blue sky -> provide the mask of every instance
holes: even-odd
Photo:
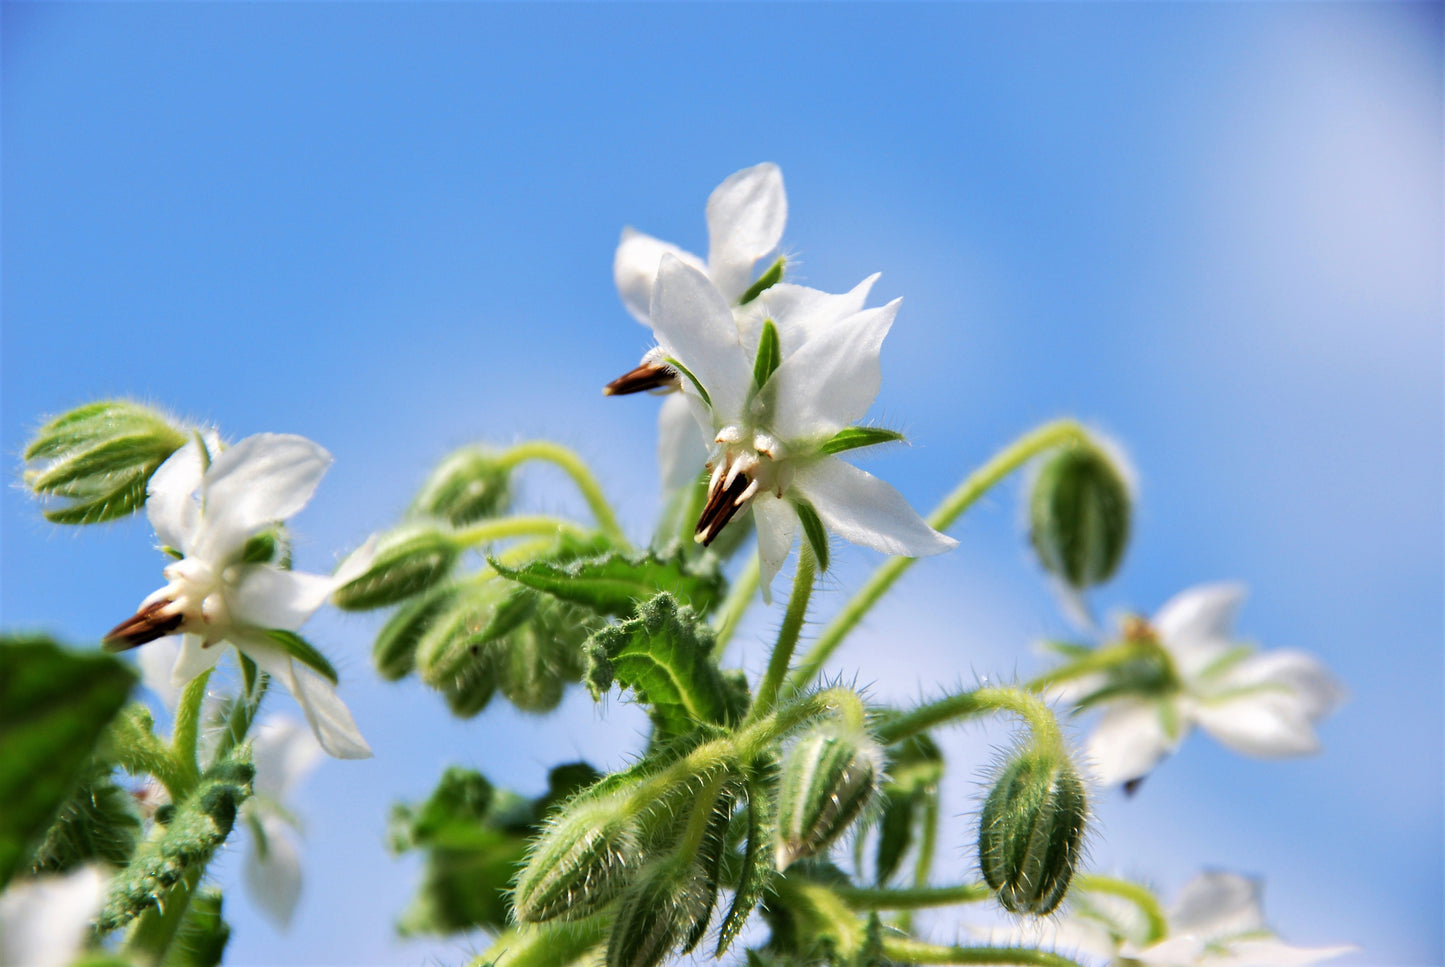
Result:
[[[595,466],[634,535],[645,536],[656,504],[653,400],[599,401],[598,390],[648,345],[612,290],[611,256],[623,224],[703,251],[703,200],[726,174],[766,159],[782,165],[791,204],[786,242],[806,283],[837,290],[881,270],[875,299],[906,299],[886,348],[878,414],[915,443],[866,463],[924,508],[1011,437],[1053,416],[1079,415],[1122,441],[1142,474],[1137,536],[1122,574],[1095,597],[1099,610],[1153,610],[1176,591],[1202,581],[1240,578],[1252,587],[1241,631],[1265,645],[1315,652],[1348,684],[1351,701],[1322,727],[1323,755],[1279,764],[1246,760],[1197,735],[1130,800],[1102,794],[1093,856],[1101,868],[1149,877],[1170,895],[1202,866],[1264,876],[1266,911],[1285,938],[1301,944],[1360,943],[1359,964],[1440,963],[1442,891],[1442,24],[1439,4],[762,5],[4,4],[3,26],[3,451],[13,474],[27,433],[43,415],[111,394],[152,401],[241,437],[261,430],[303,433],[337,458],[314,503],[297,519],[299,567],[318,571],[396,515],[430,464],[455,444],[548,436],[577,447]],[[276,935],[234,892],[232,964],[457,962],[475,941],[400,944],[389,933],[417,872],[381,848],[386,806],[425,794],[445,763],[465,762],[524,792],[537,792],[552,761],[582,755],[613,766],[639,745],[636,709],[573,694],[558,717],[533,720],[499,708],[456,724],[413,682],[387,686],[369,672],[370,618],[322,616],[309,629],[343,671],[343,691],[378,757],[322,766],[297,803],[308,820],[306,895],[289,936]],[[963,546],[916,569],[835,660],[886,698],[904,701],[942,681],[1028,674],[1043,667],[1030,642],[1068,628],[1020,537],[1017,484],[1002,488],[953,530]],[[161,562],[141,521],[69,533],[47,526],[15,486],[0,494],[0,622],[91,642],[155,587]],[[949,734],[956,810],[939,875],[969,870],[965,833],[980,771],[1010,735],[1002,724]],[[848,548],[817,607],[836,608],[877,561]],[[737,659],[758,670],[778,615],[762,615],[734,644]],[[537,507],[572,506],[561,483],[542,472],[527,479]],[[235,856],[225,857],[220,881],[237,882]]]

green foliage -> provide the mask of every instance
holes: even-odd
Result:
[[[114,867],[125,866],[136,847],[141,827],[141,818],[135,809],[131,793],[111,780],[110,768],[102,761],[93,760],[85,770],[77,788],[63,804],[32,858],[32,873],[63,873],[89,862],[98,862]]]
[[[457,527],[502,514],[510,503],[510,470],[491,454],[477,447],[467,446],[452,452],[436,466],[423,484],[413,501],[409,512],[414,515],[434,517]]]
[[[895,442],[901,442],[906,439],[901,432],[879,427],[865,426],[850,426],[842,429],[822,445],[822,452],[829,454],[838,454],[851,450]]]
[[[777,781],[777,764],[775,760],[765,760],[750,768],[745,788],[747,801],[745,813],[746,830],[743,856],[733,900],[721,923],[716,955],[720,958],[735,940],[754,910],[766,895],[776,874],[772,847],[777,834],[775,810],[771,792]]]
[[[742,295],[737,302],[739,306],[746,305],[753,301],[765,291],[783,279],[786,263],[786,257],[779,256]]]
[[[754,362],[753,385],[755,390],[765,386],[773,373],[782,363],[782,352],[779,335],[776,325],[769,319],[764,321]]]
[[[494,560],[489,563],[504,577],[604,615],[621,618],[630,616],[639,603],[666,591],[701,614],[708,614],[724,593],[725,582],[715,565],[690,562],[679,550],[668,554],[653,552],[636,555],[615,552],[565,563],[543,559],[512,569]]]
[[[166,891],[180,882],[190,869],[203,869],[232,830],[240,805],[252,794],[254,768],[247,760],[229,759],[210,767],[187,798],[176,805],[162,834],[143,843],[113,882],[96,925],[102,931],[110,931],[124,925],[148,909],[156,908]]]
[[[225,948],[230,938],[231,929],[222,916],[223,897],[218,889],[202,889],[191,896],[185,915],[177,929],[175,938],[168,949],[160,967],[217,967],[221,964]]]
[[[732,700],[711,655],[713,643],[712,631],[689,607],[680,607],[670,594],[660,593],[637,609],[637,616],[598,631],[586,644],[587,665],[584,677],[595,699],[600,699],[614,683],[634,691],[639,701],[647,705],[656,730],[655,740],[664,740],[692,731],[699,723],[724,724],[729,720]]]
[[[68,502],[44,510],[44,517],[58,524],[91,524],[123,517],[144,506],[148,481],[157,468],[187,441],[187,432],[157,411],[126,400],[110,400],[79,407],[41,426],[23,454],[28,467],[24,475],[26,485],[37,496],[59,498]]]
[[[24,865],[31,844],[46,831],[60,808],[74,795],[77,784],[107,724],[122,707],[136,677],[122,661],[101,653],[75,653],[66,651],[48,639],[4,637],[0,639],[0,803],[0,888]]]
[[[791,501],[798,516],[805,536],[816,560],[818,571],[822,572],[827,570],[830,562],[829,541],[826,529],[812,504],[806,500],[800,498]]]
[[[878,823],[878,838],[875,856],[875,875],[877,883],[882,884],[892,877],[913,842],[914,831],[930,798],[937,795],[937,787],[943,775],[943,756],[936,743],[925,734],[918,734],[889,749],[887,770],[888,780],[881,789],[881,807]]]
[[[335,669],[322,653],[296,633],[277,629],[267,629],[256,632],[267,639],[269,643],[288,654],[294,659],[312,669],[335,685],[340,679]]]

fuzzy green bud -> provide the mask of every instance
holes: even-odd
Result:
[[[448,575],[462,549],[450,532],[433,524],[415,523],[401,526],[383,536],[377,543],[371,565],[368,570],[333,593],[332,600],[340,609],[356,611],[376,609],[401,602],[432,587]]]
[[[1078,591],[1107,581],[1119,567],[1127,547],[1131,525],[1131,492],[1122,472],[1102,449],[1088,444],[1067,448],[1045,463],[1034,483],[1030,503],[1030,540],[1043,566]]]
[[[389,618],[378,634],[373,645],[373,663],[383,679],[393,682],[405,677],[414,670],[416,650],[424,634],[451,605],[459,592],[453,585],[435,588],[425,595],[407,603]]]
[[[1045,915],[1056,909],[1064,897],[1079,860],[1087,813],[1087,801],[1083,783],[1066,756],[1031,748],[1015,756],[1004,769],[985,801],[980,821],[978,847],[983,876],[1005,910],[1021,914]]]
[[[510,471],[492,455],[476,447],[465,447],[450,454],[438,464],[424,483],[413,502],[411,513],[439,518],[459,527],[504,513],[510,501]]]
[[[513,899],[518,919],[528,922],[541,922],[557,918],[565,920],[581,919],[620,896],[640,865],[642,854],[635,822],[618,796],[581,800],[554,815],[536,843],[518,880]]]
[[[654,865],[629,889],[618,911],[608,943],[606,958],[606,967],[656,967],[686,939],[694,943],[705,931],[715,893],[709,892],[706,874],[698,863],[679,864],[675,859]]]
[[[817,728],[798,741],[785,757],[779,777],[777,867],[780,872],[797,859],[813,855],[836,841],[872,801],[878,788],[883,756],[878,744],[863,732],[831,724]]]
[[[54,523],[85,524],[113,520],[127,515],[144,506],[149,478],[187,439],[187,431],[152,409],[123,399],[88,404],[54,419],[41,428],[24,452],[26,486],[38,496],[60,498],[69,502],[46,510],[43,515]]]

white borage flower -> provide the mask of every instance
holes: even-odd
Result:
[[[78,957],[91,933],[92,920],[100,912],[108,879],[97,867],[86,865],[60,876],[49,875],[33,878],[16,878],[0,895],[0,967],[66,967]]]
[[[1233,633],[1234,617],[1247,592],[1238,583],[1195,587],[1171,599],[1149,623],[1134,618],[1126,622],[1126,638],[1158,648],[1159,679],[1145,689],[1132,688],[1127,679],[1111,672],[1067,685],[1064,695],[1090,706],[1097,695],[1105,709],[1086,745],[1095,778],[1103,785],[1138,782],[1181,743],[1195,724],[1235,751],[1267,759],[1316,753],[1320,744],[1313,725],[1342,703],[1344,690],[1324,666],[1307,653],[1289,650],[1258,652],[1236,640]]]
[[[147,514],[164,549],[180,558],[163,570],[167,585],[145,599],[135,615],[112,630],[104,640],[111,649],[129,648],[176,633],[184,637],[171,675],[173,685],[180,686],[216,665],[227,641],[288,689],[302,708],[323,749],[339,758],[366,758],[372,753],[335,690],[335,672],[321,655],[294,634],[336,588],[365,570],[366,555],[353,555],[346,567],[333,576],[306,574],[247,559],[248,544],[262,531],[302,510],[330,464],[330,454],[313,442],[294,435],[258,434],[214,455],[199,437],[180,449],[156,471],[148,486]]]
[[[1051,950],[1091,963],[1147,964],[1153,967],[1293,967],[1332,959],[1356,949],[1347,945],[1312,948],[1295,947],[1283,942],[1268,928],[1263,914],[1259,881],[1230,872],[1205,872],[1186,883],[1161,924],[1152,924],[1142,908],[1122,896],[1077,885],[1071,892],[1065,914],[1056,917],[1015,921],[1004,927],[979,932],[992,945],[1021,945]]]
[[[243,879],[250,899],[277,928],[288,927],[301,892],[302,876],[299,851],[296,843],[297,819],[286,804],[299,782],[317,766],[322,750],[304,724],[284,716],[274,716],[257,726],[252,743],[252,757],[255,768],[254,795],[243,804],[240,812],[249,830],[249,841],[243,868]]]
[[[662,255],[671,255],[707,274],[730,305],[737,307],[752,291],[756,263],[777,249],[786,223],[787,205],[781,172],[775,164],[765,163],[733,173],[710,194],[706,210],[709,233],[709,255],[706,261],[676,246],[625,227],[614,258],[614,279],[625,307],[641,324],[652,326],[650,312],[653,287]],[[664,488],[671,489],[691,481],[707,450],[696,432],[687,404],[678,395],[668,395],[659,412],[658,458]],[[673,393],[679,388],[678,375],[649,352],[635,369],[610,383],[603,391],[611,396],[646,391]]]
[[[701,271],[673,257],[664,255],[654,289],[651,315],[663,358],[685,377],[684,389],[698,423],[712,443],[708,499],[696,529],[696,540],[709,544],[741,508],[751,504],[756,522],[764,595],[789,552],[800,522],[823,567],[827,562],[826,528],[850,541],[894,555],[921,556],[943,552],[957,543],[929,527],[894,488],[835,456],[841,451],[900,438],[895,432],[852,426],[870,407],[881,383],[879,351],[898,309],[899,301],[834,320],[793,345],[784,344],[802,327],[762,319],[756,348],[750,350],[725,298]]]

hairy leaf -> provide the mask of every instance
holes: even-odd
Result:
[[[667,592],[699,613],[707,614],[722,595],[725,582],[716,567],[688,562],[679,551],[664,555],[651,552],[639,555],[627,555],[617,552],[564,564],[541,560],[516,568],[509,568],[494,560],[489,563],[503,576],[571,603],[589,608],[599,613],[616,617],[629,617],[641,602],[652,598],[660,592]]]

